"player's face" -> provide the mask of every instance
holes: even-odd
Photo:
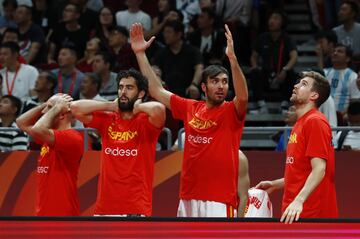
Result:
[[[223,103],[227,95],[229,87],[228,82],[228,77],[225,73],[221,73],[216,76],[211,78],[208,78],[206,84],[202,84],[202,90],[205,92],[207,99],[211,104],[216,105]]]
[[[299,104],[304,104],[308,103],[315,92],[312,89],[314,81],[315,80],[309,77],[305,77],[301,79],[300,82],[295,85],[290,100],[292,102],[296,105]]]
[[[132,77],[127,77],[129,78],[124,78],[120,79],[119,84],[118,95],[118,99],[119,109],[123,112],[128,112],[133,110],[134,102],[138,99],[139,93],[138,87],[137,87],[135,79]]]

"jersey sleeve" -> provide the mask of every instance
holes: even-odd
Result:
[[[306,151],[305,156],[311,159],[315,157],[321,158],[328,161],[330,147],[332,147],[332,138],[330,128],[328,124],[323,120],[318,118],[314,118],[306,122],[306,127],[304,127],[306,144]]]
[[[185,120],[191,100],[180,97],[174,94],[173,94],[170,99],[170,105],[173,117],[176,119]]]

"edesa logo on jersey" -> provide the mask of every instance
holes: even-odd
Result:
[[[40,156],[43,157],[48,153],[49,153],[49,146],[43,146],[41,147]]]
[[[114,130],[112,126],[109,126],[108,129],[108,133],[109,137],[113,140],[120,141],[129,141],[138,136],[138,132],[136,131],[129,131],[131,130],[125,131],[118,131]]]
[[[297,141],[297,135],[298,134],[294,133],[290,135],[289,139],[288,144],[292,144],[295,143],[296,145]]]
[[[203,120],[195,116],[188,122],[190,123],[188,124],[197,129],[207,129],[217,125],[217,123],[213,121],[209,120]]]

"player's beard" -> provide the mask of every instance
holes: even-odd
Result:
[[[132,98],[131,99],[127,97],[125,97],[127,100],[127,102],[121,102],[120,100],[120,96],[118,99],[118,106],[121,112],[129,112],[133,111],[134,103],[136,102],[137,98],[137,96]]]

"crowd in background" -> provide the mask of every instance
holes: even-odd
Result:
[[[229,63],[225,54],[226,40],[224,33],[224,23],[228,24],[233,34],[237,57],[242,66],[248,66],[246,73],[252,102],[257,106],[248,113],[255,114],[268,114],[267,101],[276,101],[280,103],[279,112],[283,112],[287,117],[291,112],[289,101],[293,86],[297,80],[299,73],[295,69],[298,58],[297,44],[286,32],[288,19],[282,7],[291,0],[150,0],[145,1],[137,0],[115,1],[93,0],[3,0],[0,21],[1,44],[0,49],[0,69],[1,90],[0,109],[1,127],[16,127],[15,120],[17,116],[37,105],[45,102],[55,93],[67,93],[75,99],[94,99],[104,101],[112,101],[117,98],[117,72],[131,68],[139,68],[134,54],[129,43],[129,28],[135,21],[142,24],[147,39],[156,35],[156,40],[146,52],[155,71],[169,90],[181,96],[196,99],[203,97],[199,83],[202,70],[210,64],[220,64],[229,69]],[[321,108],[332,126],[345,125],[360,126],[360,80],[358,76],[360,56],[360,41],[359,6],[357,1],[342,1],[308,0],[316,45],[313,50],[319,60],[313,69],[323,74],[331,83],[331,95]],[[25,150],[29,148],[28,138],[24,133],[16,131],[0,131],[0,151]],[[354,130],[335,134],[340,149],[360,149],[360,134]],[[174,130],[174,136],[181,126],[168,114],[166,126]],[[234,97],[231,89],[227,99]],[[98,142],[97,136],[93,134],[93,141]],[[81,127],[79,123],[74,122],[74,126]]]

